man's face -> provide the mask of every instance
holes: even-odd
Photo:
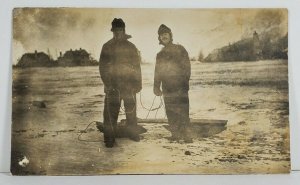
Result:
[[[163,33],[159,35],[161,41],[163,45],[166,45],[170,43],[171,39],[171,37],[169,33]]]
[[[124,28],[115,28],[113,32],[115,38],[118,39],[122,39],[124,37],[125,33]]]

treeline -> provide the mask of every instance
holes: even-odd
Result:
[[[228,45],[218,49],[216,49],[205,58],[203,60],[204,62],[233,61],[253,61],[257,60],[278,59],[288,59],[288,34],[282,37],[275,37],[268,33],[261,35],[261,39],[255,31],[252,38],[243,39],[237,42]]]
[[[85,66],[93,66],[98,65],[98,61],[92,58],[90,54],[85,50],[80,48],[79,50],[73,50],[71,49],[67,51],[63,54],[60,51],[60,56],[56,59],[58,60],[53,60],[50,56],[50,55],[43,52],[39,52],[35,51],[34,53],[26,53],[22,55],[15,67],[19,67],[23,68],[30,67],[64,67]]]

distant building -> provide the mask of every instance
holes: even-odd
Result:
[[[67,51],[62,55],[61,51],[60,54],[60,55],[57,60],[59,66],[65,66],[63,67],[72,66],[83,66],[98,65],[97,61],[93,60],[90,55],[86,50],[80,48],[79,50],[73,50],[71,49]]]
[[[253,36],[253,53],[254,57],[256,60],[260,58],[261,58],[262,53],[262,49],[258,34],[256,33],[258,32],[254,31]]]
[[[34,53],[27,53],[23,54],[21,58],[18,62],[16,66],[17,67],[23,67],[21,68],[30,67],[55,67],[60,66],[64,67],[83,66],[91,66],[98,65],[98,62],[92,58],[90,54],[85,50],[80,48],[79,50],[73,50],[71,49],[63,54],[60,51],[60,55],[57,60],[53,60],[50,56],[43,52],[39,52],[35,51]]]
[[[55,62],[50,59],[49,55],[43,52],[39,52],[35,51],[34,53],[25,53],[21,58],[17,64],[16,66],[19,67],[50,67],[55,65]]]

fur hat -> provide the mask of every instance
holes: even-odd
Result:
[[[159,44],[163,44],[160,38],[160,35],[164,33],[169,33],[171,38],[170,38],[172,43],[173,39],[173,35],[172,32],[170,28],[163,24],[161,24],[158,30],[158,36]]]
[[[165,33],[172,33],[170,28],[163,24],[161,24],[158,30],[158,35]]]

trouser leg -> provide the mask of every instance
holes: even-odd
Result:
[[[168,93],[164,93],[164,98],[167,116],[168,118],[168,123],[169,123],[171,127],[172,137],[174,137],[174,139],[179,138],[182,136],[186,137],[186,127],[189,123],[190,122],[189,115],[189,102],[188,91],[184,92],[180,91],[176,92]]]
[[[126,114],[126,121],[128,125],[132,125],[135,126],[137,125],[136,108],[136,94],[127,94],[123,96],[122,96],[124,103],[125,110]]]
[[[188,91],[184,92],[180,92],[178,93],[178,97],[176,101],[177,101],[176,104],[178,108],[178,109],[177,113],[179,114],[178,116],[181,125],[188,125],[190,123],[189,112],[189,100]]]
[[[176,111],[176,107],[174,93],[164,93],[163,97],[164,99],[166,114],[168,119],[168,123],[173,126],[177,124],[177,120],[176,115],[177,117]]]
[[[140,137],[138,131],[137,125],[136,108],[136,95],[131,93],[127,93],[123,95],[122,96],[126,113],[126,117],[127,127],[128,137],[132,140],[136,141],[136,142],[140,141]]]
[[[188,132],[188,125],[190,124],[189,113],[189,102],[188,91],[183,91],[185,92],[180,91],[182,92],[179,92],[178,100],[177,104],[179,108],[179,112],[181,116],[180,117],[180,124],[179,131],[182,137],[186,143],[190,143],[192,142],[192,138],[190,136]]]
[[[120,106],[120,98],[118,93],[116,92],[110,92],[105,95],[104,109],[103,115],[104,117],[104,142],[111,142],[112,140],[114,141],[115,136],[115,132],[117,124],[118,117]]]
[[[164,97],[165,107],[168,120],[169,128],[169,130],[171,133],[172,134],[170,138],[172,140],[177,140],[180,138],[179,133],[179,124],[178,115],[176,112],[177,107],[176,102],[176,98],[174,93],[166,93],[166,91],[163,95]]]

